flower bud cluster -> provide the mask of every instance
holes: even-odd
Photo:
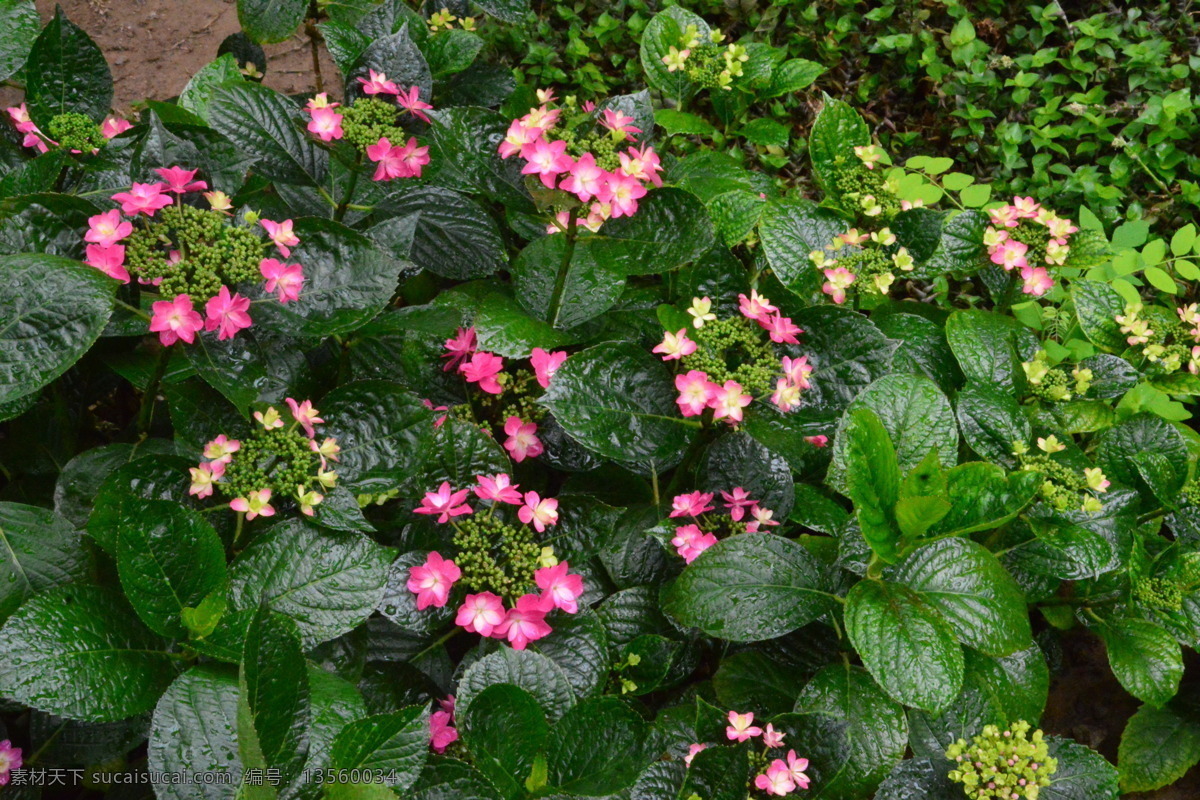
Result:
[[[746,48],[738,44],[720,46],[725,37],[720,30],[715,29],[702,38],[696,25],[689,25],[683,31],[677,45],[669,46],[667,54],[660,59],[669,72],[682,71],[691,82],[708,89],[732,90],[735,78],[744,76],[744,65],[750,58]]]
[[[1048,356],[1045,350],[1039,350],[1031,362],[1022,362],[1022,367],[1033,395],[1046,402],[1064,402],[1085,395],[1090,388],[1094,377],[1092,370],[1076,366],[1069,375],[1063,367],[1051,367],[1048,362]]]
[[[1041,788],[1049,786],[1051,777],[1057,771],[1057,761],[1049,756],[1048,746],[1041,730],[1034,730],[1030,735],[1031,725],[1023,720],[1012,723],[1005,731],[990,724],[969,743],[961,738],[947,749],[946,756],[957,764],[949,774],[949,779],[963,785],[966,796],[972,800],[1037,800]]]
[[[109,140],[132,127],[132,123],[118,117],[108,117],[99,126],[85,115],[75,112],[68,112],[54,116],[48,124],[49,135],[43,132],[32,120],[26,106],[23,102],[20,106],[6,108],[6,112],[17,131],[23,135],[22,146],[34,149],[41,153],[47,153],[51,146],[64,148],[75,154],[94,154]]]
[[[1147,363],[1145,371],[1157,376],[1170,374],[1185,368],[1193,374],[1200,374],[1200,308],[1196,303],[1175,309],[1178,319],[1170,317],[1164,310],[1157,307],[1147,309],[1140,303],[1126,304],[1123,314],[1117,315],[1115,319],[1130,348],[1137,348]]]
[[[825,278],[821,290],[837,304],[843,304],[851,291],[864,291],[886,297],[898,275],[911,272],[915,269],[915,260],[906,248],[897,244],[897,237],[887,226],[869,233],[860,233],[857,228],[851,228],[838,236],[822,250],[815,250],[809,254],[809,259]]]
[[[575,214],[579,224],[595,233],[607,219],[633,215],[637,211],[639,199],[647,194],[646,183],[658,187],[663,184],[658,174],[662,169],[658,155],[651,146],[635,147],[636,136],[643,132],[634,125],[634,118],[614,108],[599,109],[590,101],[578,107],[573,98],[567,98],[560,107],[550,107],[555,98],[552,90],[538,91],[540,105],[512,122],[498,150],[502,159],[517,155],[525,162],[521,173],[538,177],[544,187],[561,193],[550,203],[559,211],[546,231],[551,234],[569,229]],[[575,207],[586,204],[587,214],[576,214]]]
[[[247,519],[274,515],[276,509],[271,504],[272,499],[293,499],[303,514],[312,516],[324,497],[318,489],[328,490],[336,486],[337,476],[329,464],[339,460],[340,449],[335,438],[326,437],[318,443],[315,426],[324,422],[308,399],[299,404],[291,398],[286,398],[293,421],[288,425],[274,406],[254,413],[257,424],[246,439],[237,440],[221,435],[206,444],[203,453],[205,460],[191,470],[192,484],[188,493],[201,498],[212,496],[214,487],[223,495],[231,498],[230,508],[247,514]]]
[[[709,297],[694,298],[687,312],[692,319],[692,331],[682,328],[675,332],[665,332],[663,341],[651,350],[667,361],[679,361],[680,371],[674,381],[679,394],[676,402],[685,417],[698,416],[711,408],[714,419],[725,419],[730,425],[743,421],[743,410],[755,399],[768,397],[781,411],[788,412],[799,406],[801,392],[811,386],[809,379],[813,371],[805,356],[779,358],[774,345],[796,345],[802,330],[765,298],[753,290],[749,295],[739,295],[740,316],[718,320]]]

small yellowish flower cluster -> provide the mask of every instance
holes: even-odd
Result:
[[[1049,402],[1066,402],[1077,396],[1086,394],[1094,377],[1092,370],[1078,366],[1074,367],[1069,376],[1064,368],[1049,365],[1046,350],[1039,350],[1031,361],[1021,364],[1033,394],[1040,399]]]
[[[850,288],[856,284],[859,290],[887,296],[898,274],[909,273],[915,269],[915,260],[907,248],[897,244],[897,237],[888,226],[869,233],[862,233],[855,227],[836,237],[824,250],[815,250],[809,254],[809,259],[826,277],[821,290],[837,304],[845,303]]]
[[[689,25],[682,33],[678,46],[669,46],[667,54],[660,58],[670,72],[683,71],[689,80],[706,88],[717,88],[728,91],[732,89],[734,79],[744,75],[743,64],[749,60],[748,50],[740,44],[730,44],[724,47],[719,46],[725,37],[721,31],[715,29],[703,38],[695,25]]]
[[[1003,731],[994,725],[989,725],[969,743],[961,738],[947,749],[946,756],[958,765],[948,774],[951,780],[963,785],[966,796],[972,800],[1037,800],[1041,788],[1049,786],[1051,777],[1057,770],[1057,761],[1049,756],[1048,746],[1041,730],[1034,730],[1030,735],[1031,725],[1024,720],[1013,723]]]
[[[1172,373],[1184,368],[1193,374],[1200,374],[1200,310],[1195,303],[1176,309],[1178,319],[1173,318],[1163,309],[1157,307],[1147,308],[1140,303],[1126,304],[1124,313],[1114,317],[1130,348],[1141,348],[1141,354],[1154,369],[1164,374]]]

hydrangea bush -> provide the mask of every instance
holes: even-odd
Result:
[[[819,185],[815,198],[756,171],[743,151],[670,146],[655,135],[703,91],[717,110],[789,84],[790,66],[750,37],[736,43],[676,6],[653,17],[640,40],[646,90],[593,103],[515,85],[508,70],[482,59],[477,25],[504,25],[515,3],[481,2],[478,20],[457,6],[422,15],[400,2],[337,4],[239,2],[249,42],[285,39],[311,14],[342,75],[300,98],[267,89],[233,50],[204,68],[174,102],[148,102],[127,120],[111,115],[112,84],[102,52],[60,12],[38,34],[31,4],[18,4],[0,65],[24,79],[0,158],[0,455],[0,795],[38,797],[47,770],[87,769],[86,790],[106,791],[113,771],[141,774],[160,800],[311,798],[713,800],[807,796],[844,800],[1097,800],[1171,784],[1200,760],[1200,733],[1184,659],[1200,639],[1200,440],[1190,422],[1200,387],[1199,237],[1190,225],[1164,241],[1106,229],[1091,211],[992,195],[949,159],[885,151],[851,104],[816,94],[802,186]],[[1064,647],[1095,642],[1136,710],[1112,760],[1041,722]]]

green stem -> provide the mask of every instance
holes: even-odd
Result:
[[[232,543],[232,547],[236,547],[241,535],[243,529],[245,516],[244,512],[237,512],[237,518],[234,535]]]
[[[157,360],[154,371],[143,395],[138,415],[137,430],[140,435],[147,434],[150,425],[156,396],[171,357],[171,351],[169,347],[163,347]]]
[[[651,463],[651,476],[653,495],[653,499],[656,509],[661,509],[661,504],[657,468]]]
[[[334,220],[338,222],[342,221],[353,197],[359,178],[361,170],[362,155],[359,152],[356,156],[354,167],[352,171],[350,182],[343,200],[337,207],[334,214]]]
[[[578,230],[576,210],[572,209],[570,215],[566,232],[567,243],[563,259],[559,267],[550,301],[548,318],[551,325],[557,327],[560,314],[566,279],[570,269],[571,262],[575,248]]]
[[[427,653],[433,650],[455,636],[464,629],[456,626],[408,660],[411,663],[416,661]]]
[[[136,315],[141,317],[149,322],[152,316],[143,310],[118,299],[114,301],[118,305],[123,307]]]

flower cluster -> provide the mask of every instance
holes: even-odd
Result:
[[[678,45],[669,46],[667,54],[660,59],[669,72],[681,71],[695,84],[710,89],[731,90],[735,79],[744,75],[743,65],[750,59],[746,48],[739,44],[732,44],[722,47],[725,36],[720,30],[713,29],[703,37],[695,25],[688,25],[681,34]]]
[[[430,746],[433,751],[440,754],[445,752],[448,746],[459,739],[459,734],[454,724],[455,702],[455,695],[450,695],[439,701],[440,710],[432,713],[429,720],[430,730]]]
[[[764,770],[754,778],[754,787],[768,796],[786,796],[795,791],[809,788],[810,780],[805,771],[809,764],[807,759],[798,757],[794,750],[789,750],[785,759],[779,758],[769,760],[769,751],[783,748],[785,733],[777,730],[769,722],[764,729],[754,724],[754,713],[741,713],[731,710],[727,716],[726,736],[729,741],[743,743],[760,737],[765,752],[751,756],[755,765]],[[696,755],[710,747],[706,742],[689,745],[689,751],[684,760],[689,768]]]
[[[480,636],[506,639],[514,649],[522,649],[553,631],[545,619],[555,608],[571,615],[578,612],[578,598],[584,593],[581,575],[569,573],[569,563],[556,561],[552,548],[538,546],[533,533],[541,534],[558,522],[558,501],[531,491],[521,493],[506,473],[492,476],[477,475],[475,487],[456,490],[446,481],[436,491],[426,493],[415,513],[434,516],[439,523],[453,525],[456,555],[453,560],[431,551],[422,565],[410,567],[407,588],[416,595],[417,610],[445,606],[455,585],[461,582],[466,591],[456,615],[455,624]],[[476,515],[467,498],[471,494],[488,505],[486,513]],[[517,526],[509,519],[511,507],[516,507]]]
[[[1012,203],[988,211],[991,223],[985,231],[983,240],[992,263],[1002,266],[1006,271],[1019,270],[1022,280],[1022,292],[1041,297],[1055,285],[1048,268],[1065,264],[1070,249],[1068,242],[1070,235],[1079,230],[1069,220],[1042,206],[1030,197],[1014,197]]]
[[[834,238],[833,242],[823,250],[815,250],[809,254],[809,259],[825,278],[821,290],[837,304],[846,303],[849,291],[858,290],[886,296],[896,279],[897,273],[909,273],[915,269],[915,260],[907,248],[897,244],[897,237],[887,226],[869,233],[861,232],[856,228],[852,228]]]
[[[1200,374],[1200,306],[1194,303],[1176,309],[1177,319],[1158,307],[1145,308],[1141,303],[1126,304],[1123,314],[1117,315],[1115,319],[1130,348],[1136,348],[1147,363],[1147,371],[1156,374],[1169,374],[1185,368],[1193,374]]]
[[[17,131],[23,135],[22,146],[35,149],[40,153],[47,153],[51,146],[62,147],[74,153],[95,153],[109,140],[132,127],[132,123],[118,117],[108,117],[99,125],[85,115],[75,112],[67,112],[54,116],[48,124],[48,134],[43,132],[31,118],[26,106],[23,102],[18,106],[6,108],[6,112]]]
[[[206,182],[195,179],[197,171],[175,166],[155,170],[162,180],[154,183],[133,183],[129,190],[111,196],[121,206],[90,217],[88,231],[84,233],[85,263],[126,284],[135,276],[139,283],[156,288],[164,299],[153,303],[149,331],[158,333],[162,345],[169,346],[180,340],[191,345],[199,331],[216,331],[218,339],[229,339],[252,324],[249,312],[251,300],[230,288],[262,279],[264,292],[275,294],[280,304],[298,300],[304,279],[301,264],[286,264],[274,258],[264,257],[264,249],[274,245],[285,260],[299,242],[290,219],[278,223],[247,212],[238,223],[229,218],[230,200],[223,192],[204,192],[210,208],[202,209],[183,203],[183,196],[208,189]],[[265,242],[253,228],[258,221],[266,233]],[[139,221],[137,226],[121,214]]]
[[[779,522],[773,519],[773,511],[761,505],[740,485],[729,492],[721,491],[722,503],[729,516],[707,514],[716,509],[712,504],[715,494],[696,491],[674,496],[669,517],[673,519],[683,518],[692,520],[675,527],[675,534],[671,541],[677,552],[688,564],[719,540],[716,533],[727,535],[741,532],[756,533],[767,527],[779,526]]]
[[[1101,510],[1103,505],[1098,495],[1106,493],[1111,483],[1099,467],[1085,468],[1082,475],[1053,459],[1053,455],[1067,450],[1067,445],[1059,441],[1055,435],[1037,438],[1037,447],[1040,453],[1031,453],[1028,445],[1024,442],[1014,442],[1013,454],[1020,460],[1021,469],[1040,472],[1044,478],[1041,488],[1042,497],[1055,508],[1061,511],[1077,505],[1084,513],[1095,513]]]
[[[337,473],[330,468],[330,462],[339,461],[340,448],[335,437],[325,437],[318,443],[315,425],[325,422],[309,400],[301,402],[285,398],[293,422],[288,425],[274,406],[255,412],[254,417],[258,424],[245,440],[230,439],[223,434],[208,442],[203,451],[204,461],[190,470],[192,483],[188,494],[203,498],[211,496],[215,488],[230,499],[230,508],[246,515],[247,520],[275,515],[276,509],[270,504],[273,498],[291,498],[305,515],[312,516],[324,497],[316,488],[331,489],[337,484]]]
[[[1023,362],[1022,366],[1032,393],[1037,397],[1047,402],[1066,402],[1077,396],[1082,396],[1090,389],[1094,375],[1091,369],[1078,366],[1074,367],[1069,376],[1065,369],[1057,366],[1053,367],[1048,364],[1048,356],[1045,350],[1039,350],[1031,362]]]
[[[400,125],[400,115],[405,112],[426,123],[431,122],[425,111],[433,109],[432,105],[420,99],[420,89],[414,85],[403,91],[383,73],[370,70],[368,78],[358,78],[364,96],[346,107],[329,100],[325,93],[318,94],[308,101],[305,109],[310,118],[307,129],[325,143],[343,139],[354,146],[377,167],[373,176],[374,181],[388,181],[398,178],[421,177],[423,167],[430,162],[429,147],[423,146]],[[394,98],[395,103],[388,101],[388,97]]]
[[[9,784],[12,772],[21,768],[23,763],[22,754],[22,749],[13,746],[9,740],[0,741],[0,788]]]
[[[459,27],[465,31],[476,31],[476,20],[472,17],[457,18],[447,7],[443,7],[437,12],[431,14],[428,21],[431,34],[436,34],[440,31],[453,29],[455,21],[459,23]]]
[[[1048,746],[1041,730],[1035,730],[1030,736],[1031,725],[1023,720],[1012,723],[1005,731],[989,724],[969,744],[961,738],[947,749],[946,756],[958,765],[949,774],[949,779],[963,785],[966,796],[972,800],[1037,800],[1041,788],[1050,785],[1050,777],[1057,771],[1057,761],[1049,756]]]
[[[445,371],[457,371],[468,384],[476,384],[484,394],[480,404],[503,432],[503,446],[516,463],[537,457],[545,451],[538,434],[538,423],[544,415],[544,410],[534,402],[540,391],[547,389],[554,374],[569,355],[564,351],[547,351],[541,348],[533,348],[530,358],[530,369],[519,369],[512,373],[505,372],[505,360],[498,355],[478,349],[477,333],[473,327],[458,329],[455,336],[445,341]]]
[[[595,233],[606,219],[633,215],[637,211],[639,199],[647,195],[646,182],[657,187],[663,185],[659,173],[662,169],[658,155],[651,146],[617,148],[626,143],[634,143],[641,130],[633,125],[634,118],[610,107],[599,111],[591,101],[577,107],[573,98],[566,98],[561,107],[550,108],[554,92],[545,90],[537,93],[542,105],[512,122],[499,148],[499,155],[505,159],[517,154],[525,163],[521,173],[538,177],[545,188],[565,193],[555,206],[574,205],[574,200],[586,205],[587,213],[579,215],[579,223]],[[573,212],[572,208],[562,207],[547,230],[551,233],[568,228]]]
[[[711,408],[714,419],[723,419],[730,424],[742,422],[744,409],[756,398],[768,398],[782,411],[788,412],[800,406],[801,391],[809,388],[813,369],[805,356],[778,356],[774,345],[798,345],[802,330],[765,298],[752,290],[750,295],[738,295],[741,315],[718,320],[709,297],[694,298],[687,312],[692,319],[692,334],[685,326],[674,333],[667,331],[662,342],[652,349],[666,361],[679,361],[680,372],[674,378],[679,395],[676,402],[685,417],[698,416]]]

